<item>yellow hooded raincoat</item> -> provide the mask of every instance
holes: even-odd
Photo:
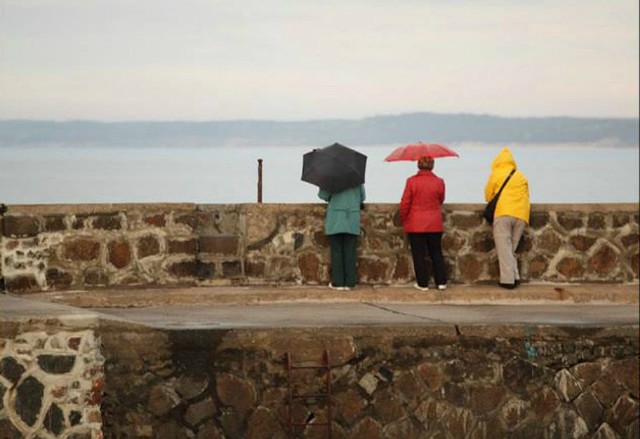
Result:
[[[530,204],[528,182],[523,173],[518,170],[513,156],[508,148],[504,148],[495,158],[492,163],[492,171],[488,179],[485,189],[485,199],[488,203],[499,190],[505,180],[513,169],[517,169],[516,170],[502,192],[498,201],[495,213],[495,217],[506,216],[510,216],[524,220],[528,225],[530,216]]]

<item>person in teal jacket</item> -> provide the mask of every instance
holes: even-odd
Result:
[[[319,198],[328,202],[325,220],[325,232],[329,239],[331,260],[331,279],[330,288],[341,290],[349,290],[355,286],[357,281],[356,264],[356,248],[357,238],[360,234],[360,212],[361,206],[365,199],[364,185],[360,185],[332,194],[322,189],[318,193]]]

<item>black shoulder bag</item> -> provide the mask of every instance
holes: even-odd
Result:
[[[493,224],[495,212],[498,200],[501,193],[513,174],[514,174],[516,169],[514,168],[505,180],[502,185],[499,191],[495,195],[487,204],[484,211],[483,216],[489,224]]]

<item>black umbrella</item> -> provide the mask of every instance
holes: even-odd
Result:
[[[357,186],[363,184],[365,180],[365,172],[367,156],[338,143],[334,143],[333,145],[311,151],[311,152],[304,154],[303,159],[302,181],[313,184],[330,193],[336,193],[348,188]]]

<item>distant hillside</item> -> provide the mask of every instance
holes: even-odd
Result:
[[[336,141],[349,145],[400,143],[416,141],[437,142],[526,143],[598,143],[604,146],[639,146],[639,119],[580,118],[560,117],[532,118],[509,118],[485,115],[457,114],[411,113],[411,114],[378,116],[355,120],[323,120],[290,122],[249,120],[197,122],[117,122],[73,121],[64,122],[17,120],[0,121],[0,146],[40,145],[91,146],[121,146],[134,147],[157,146],[212,146],[241,145],[264,146],[313,145],[324,146]]]

